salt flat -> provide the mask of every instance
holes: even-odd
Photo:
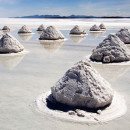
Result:
[[[130,130],[130,66],[122,66],[114,65],[110,67],[103,65],[99,66],[98,64],[93,66],[100,72],[103,77],[110,82],[114,90],[121,94],[124,98],[126,102],[127,108],[127,113],[121,117],[106,123],[88,126],[88,125],[60,120],[42,115],[35,111],[35,109],[33,106],[34,102],[38,95],[49,90],[55,83],[73,64],[91,54],[92,49],[93,49],[110,33],[116,33],[121,27],[126,26],[130,29],[130,19],[74,19],[61,20],[53,19],[55,20],[45,19],[0,19],[0,29],[5,25],[9,25],[13,31],[9,32],[22,43],[25,48],[30,52],[22,57],[8,58],[8,63],[5,58],[0,58],[0,113],[0,129],[3,130],[52,130],[64,130],[69,129],[80,130],[78,129],[87,130],[85,129],[92,130],[123,130],[121,129]],[[68,40],[61,44],[57,44],[53,45],[49,44],[42,44],[38,41],[39,35],[35,30],[42,22],[46,26],[53,24],[57,26]],[[77,38],[77,40],[82,42],[78,43],[74,42],[69,35],[69,31],[75,24],[79,24],[86,28],[87,28],[87,37],[81,40]],[[102,21],[107,27],[108,25],[108,30],[104,34],[100,34],[95,37],[88,31],[89,27],[95,23],[100,24]],[[31,38],[24,41],[18,36],[17,31],[23,24],[27,24],[32,30],[34,34]],[[29,37],[24,37],[25,39]]]

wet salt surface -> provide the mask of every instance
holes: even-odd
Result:
[[[111,67],[104,65],[100,66],[95,64],[95,69],[97,69],[101,74],[103,76],[110,82],[113,88],[125,98],[127,107],[127,113],[122,117],[106,123],[94,125],[88,125],[79,123],[75,123],[66,121],[63,121],[40,114],[35,111],[32,105],[38,95],[39,95],[43,92],[49,91],[50,89],[55,83],[66,71],[71,66],[76,62],[80,60],[85,58],[86,56],[91,54],[92,49],[96,47],[104,38],[106,36],[110,33],[114,33],[120,29],[107,30],[105,33],[100,35],[96,37],[89,33],[87,28],[87,37],[80,42],[82,43],[74,43],[72,39],[70,39],[69,35],[69,30],[62,30],[62,32],[68,40],[61,44],[56,44],[55,46],[47,45],[42,45],[37,39],[39,38],[39,34],[33,29],[34,34],[29,40],[24,42],[17,34],[18,29],[13,31],[10,33],[14,36],[24,45],[25,49],[30,51],[30,53],[26,54],[21,61],[19,57],[15,59],[15,63],[17,60],[17,64],[12,68],[8,67],[14,63],[13,59],[9,58],[10,62],[5,62],[4,59],[0,59],[0,120],[0,129],[3,130],[48,130],[62,130],[71,129],[80,130],[78,129],[87,130],[85,129],[92,130],[123,130],[121,129],[130,130],[130,66],[121,66],[115,65]]]

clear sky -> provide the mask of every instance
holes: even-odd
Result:
[[[130,16],[130,0],[0,0],[0,17],[8,17],[23,16],[39,14],[39,15],[43,14],[52,14],[50,15],[56,14],[63,15],[67,16],[73,14],[80,15],[84,15],[103,16]]]

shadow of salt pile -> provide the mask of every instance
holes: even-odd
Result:
[[[32,34],[28,34],[22,35],[24,34],[18,34],[18,35],[21,39],[22,40],[25,42],[29,41],[32,37]]]
[[[79,43],[78,44],[82,42],[82,41],[86,39],[86,36],[71,36],[73,35],[70,36],[71,40],[75,43]]]
[[[24,57],[24,53],[23,55],[18,55],[4,56],[6,55],[2,56],[1,54],[0,59],[0,64],[4,66],[6,68],[10,70],[12,70],[21,62]]]
[[[59,50],[62,45],[64,42],[65,41],[55,42],[51,42],[47,41],[49,42],[40,41],[40,43],[45,50],[50,53],[54,53]]]
[[[101,75],[102,76],[107,80],[110,82],[110,81],[114,81],[118,79],[119,77],[123,76],[126,72],[130,70],[130,66],[128,65],[113,65],[99,64],[91,63],[91,64]]]
[[[106,31],[98,32],[94,31],[96,32],[90,32],[91,35],[95,38],[99,37],[99,36],[104,34]]]

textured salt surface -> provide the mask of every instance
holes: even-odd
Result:
[[[36,111],[37,111],[45,115],[45,116],[49,116],[56,117],[56,118],[70,121],[75,122],[86,123],[90,124],[88,123],[97,123],[106,122],[114,119],[120,117],[126,113],[127,109],[124,98],[117,93],[115,91],[114,96],[114,97],[111,105],[105,109],[101,111],[101,114],[94,113],[90,112],[83,111],[85,116],[86,117],[80,117],[76,115],[69,115],[68,112],[66,112],[55,110],[49,109],[47,106],[46,98],[51,94],[50,90],[49,92],[46,92],[40,95],[36,100]]]
[[[71,67],[65,73],[51,88],[53,98],[58,102],[62,104],[67,105],[73,107],[77,107],[81,108],[83,107],[89,109],[87,108],[95,109],[102,108],[107,106],[110,104],[111,104],[113,97],[113,89],[112,89],[110,84],[103,78],[101,76],[88,62],[80,61],[76,63]]]

